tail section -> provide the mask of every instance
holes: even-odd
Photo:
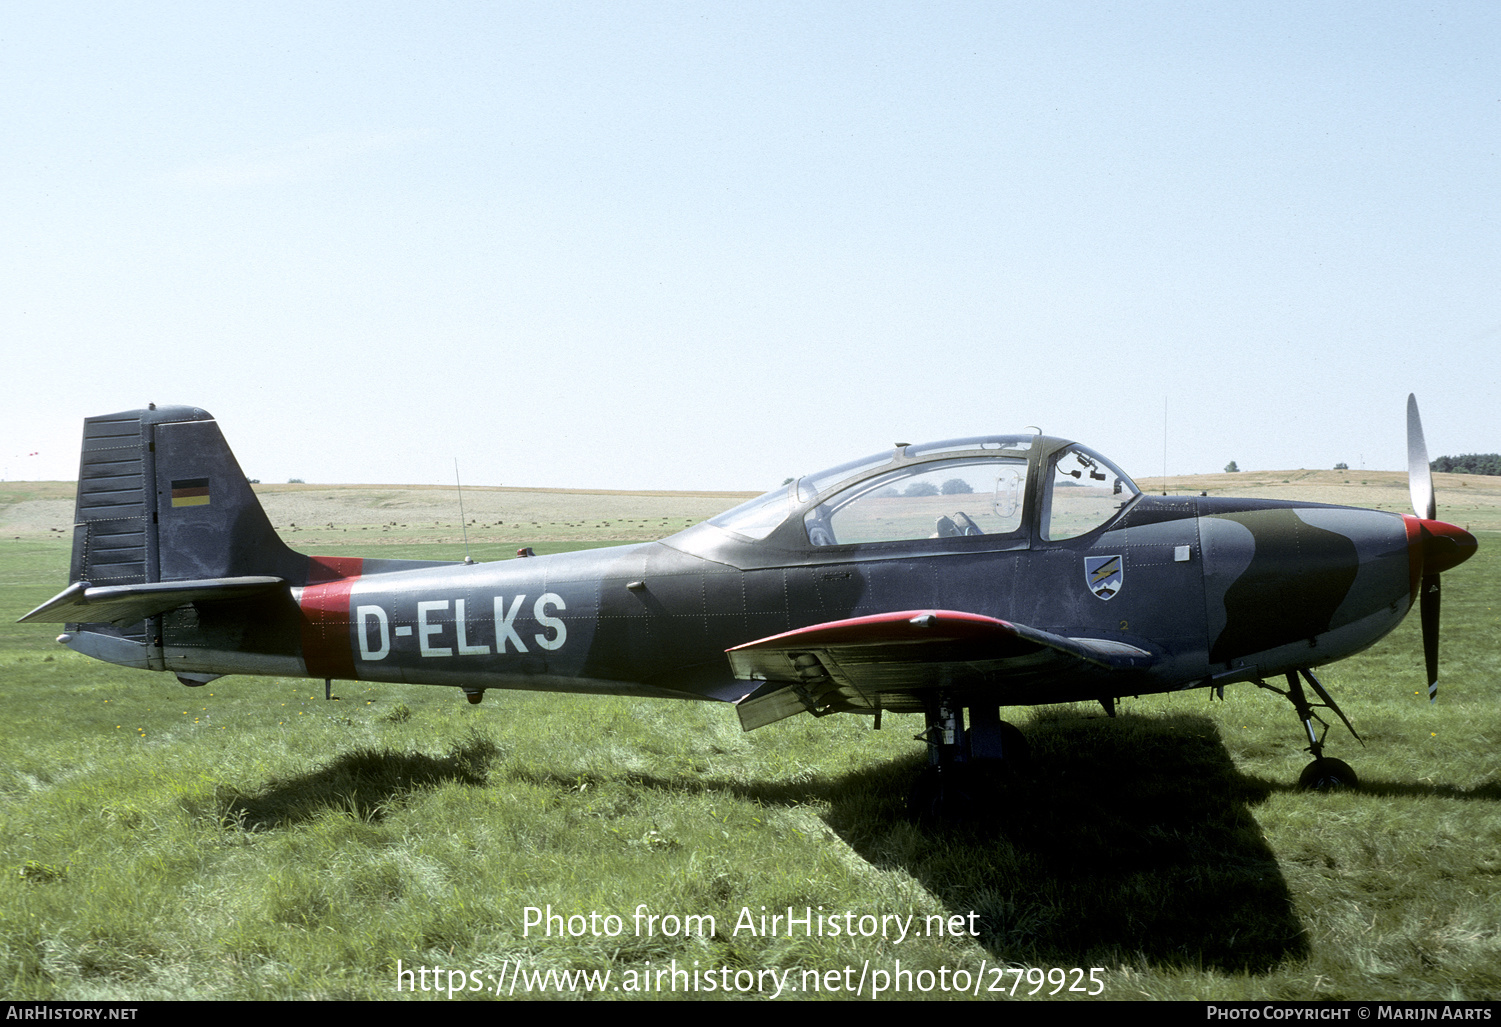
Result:
[[[86,419],[79,476],[69,588],[20,620],[66,624],[59,641],[78,652],[118,665],[174,672],[185,684],[196,685],[226,673],[353,678],[349,600],[353,582],[363,574],[440,565],[429,561],[362,560],[340,557],[310,558],[289,549],[277,535],[211,415],[196,407],[153,407]]]
[[[235,652],[234,671],[300,673],[296,641],[298,618],[287,587],[307,582],[310,559],[289,549],[276,534],[211,415],[194,407],[154,407],[86,419],[80,465],[69,588],[20,619],[66,624],[67,632],[58,639],[77,651],[109,662],[148,669],[206,670],[193,664],[212,653]],[[253,631],[223,615],[227,603],[259,628]]]
[[[163,407],[87,418],[80,466],[70,580],[101,586],[271,575],[299,584],[306,578],[308,558],[292,552],[276,534],[210,413],[194,407]]]

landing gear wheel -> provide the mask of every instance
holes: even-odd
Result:
[[[1300,790],[1329,791],[1348,789],[1356,789],[1360,787],[1358,777],[1348,764],[1336,758],[1320,757],[1309,764],[1301,774],[1298,782]]]
[[[1029,761],[1030,747],[1023,733],[1011,723],[999,719],[996,708],[972,707],[970,713],[970,729],[966,737],[968,748],[967,766],[973,769],[1008,773],[1024,769]]]
[[[1023,769],[1030,762],[1030,746],[1022,732],[1009,722],[1001,721],[1000,728],[1003,746],[1004,762],[1012,769]]]

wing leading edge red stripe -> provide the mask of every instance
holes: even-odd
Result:
[[[766,649],[948,640],[975,640],[997,636],[1021,637],[1016,627],[1008,622],[978,614],[943,610],[910,610],[865,616],[808,626],[733,647],[726,652]]]

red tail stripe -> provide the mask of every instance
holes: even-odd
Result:
[[[363,558],[309,557],[308,585],[303,589],[300,601],[302,615],[301,636],[303,653],[308,676],[356,680],[350,625],[350,594],[363,569]]]

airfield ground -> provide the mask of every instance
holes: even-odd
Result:
[[[1372,649],[1319,672],[1366,741],[1359,746],[1331,716],[1330,749],[1361,773],[1361,792],[1311,795],[1292,788],[1308,755],[1287,701],[1243,684],[1212,703],[1204,691],[1126,699],[1114,721],[1087,705],[1011,711],[1032,746],[1032,763],[990,794],[971,825],[922,831],[903,817],[905,793],[923,763],[919,718],[797,717],[746,735],[721,705],[493,691],[473,708],[448,689],[338,682],[332,703],[317,682],[232,676],[189,691],[167,677],[96,663],[54,644],[54,627],[13,622],[66,584],[73,484],[0,482],[0,977],[7,999],[410,998],[395,970],[440,967],[457,996],[582,994],[556,974],[608,971],[607,998],[660,997],[738,995],[749,971],[791,971],[789,997],[863,997],[883,978],[904,997],[1085,998],[1096,966],[1105,999],[1501,999],[1501,601],[1501,478],[1437,475],[1439,515],[1479,532],[1481,552],[1445,577],[1442,695],[1426,703],[1416,616]],[[588,493],[465,488],[471,545],[478,559],[662,537],[750,494]],[[456,497],[450,488],[276,485],[258,488],[272,519],[296,549],[442,559],[462,556]],[[1292,498],[1407,511],[1405,474],[1298,472],[1172,478],[1171,491]],[[980,934],[892,938],[759,931],[761,912],[912,916],[923,929],[974,913]],[[623,918],[620,935],[537,933],[527,908]],[[639,932],[634,913],[715,916],[713,934]],[[744,994],[770,996],[774,986],[761,974]]]
[[[465,486],[461,497],[470,544],[522,545],[537,542],[645,541],[663,537],[755,496],[755,492],[602,491]],[[463,544],[458,493],[448,486],[263,484],[253,486],[274,525],[299,547],[306,545]],[[1137,481],[1143,491],[1182,494],[1296,500],[1411,512],[1405,472],[1351,472],[1295,470],[1146,478]],[[70,482],[0,482],[0,538],[71,531],[75,484]],[[1501,477],[1452,474],[1434,475],[1439,516],[1470,530],[1501,531]]]
[[[754,497],[754,492],[629,492],[465,486],[461,497],[470,544],[522,544],[541,542],[646,541],[663,537]],[[452,486],[262,484],[253,486],[274,526],[296,548],[314,545],[463,544],[459,495]],[[0,537],[72,531],[74,484],[54,482],[0,483]]]
[[[1394,511],[1400,513],[1413,512],[1406,472],[1309,470],[1265,471],[1138,479],[1138,484],[1144,491],[1161,492],[1165,486],[1173,494],[1197,494],[1202,491],[1210,495],[1314,502]],[[1501,476],[1442,473],[1432,475],[1439,518],[1474,531],[1501,531]]]

